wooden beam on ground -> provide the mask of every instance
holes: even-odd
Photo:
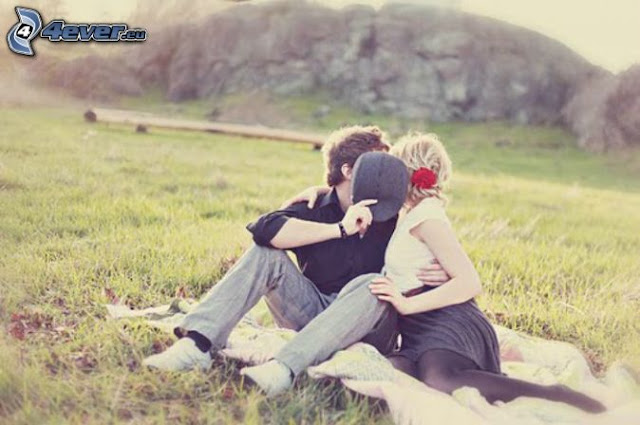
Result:
[[[92,108],[85,112],[85,119],[90,122],[98,122],[124,124],[130,124],[139,129],[143,127],[154,127],[178,130],[211,132],[255,138],[263,138],[278,141],[284,141],[309,144],[318,150],[324,142],[325,137],[320,134],[265,127],[193,120],[161,117],[149,113],[136,111],[99,108]]]

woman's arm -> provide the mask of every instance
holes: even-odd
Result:
[[[372,292],[377,295],[379,299],[392,303],[401,314],[413,314],[437,309],[464,302],[480,294],[482,289],[479,275],[457,239],[454,232],[448,224],[440,220],[426,220],[411,231],[412,235],[427,244],[434,255],[443,268],[451,278],[449,282],[425,293],[409,298],[402,296],[387,278],[377,279],[371,286]]]
[[[427,245],[451,279],[448,283],[428,292],[412,297],[412,309],[415,313],[433,310],[467,301],[483,292],[480,278],[473,264],[458,241],[454,232],[450,225],[440,220],[426,220],[410,232]]]
[[[313,186],[304,190],[298,194],[291,198],[287,200],[281,205],[281,209],[287,208],[296,203],[302,202],[306,202],[309,209],[313,208],[318,197],[321,195],[329,193],[331,191],[331,187],[325,186]]]

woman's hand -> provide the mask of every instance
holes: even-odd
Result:
[[[399,289],[391,280],[386,277],[380,277],[373,280],[369,287],[371,291],[379,300],[391,303],[398,312],[403,315],[411,314],[411,304],[410,299],[401,294]]]
[[[309,209],[313,208],[318,197],[321,195],[329,193],[332,189],[330,187],[322,186],[313,186],[304,190],[298,194],[291,198],[287,200],[281,205],[280,209],[285,209],[296,203],[307,202],[307,206]]]

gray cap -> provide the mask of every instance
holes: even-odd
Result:
[[[368,152],[360,156],[354,166],[352,180],[352,192],[353,204],[366,199],[375,199],[379,201],[370,207],[373,215],[373,220],[377,222],[389,220],[397,214],[405,201],[408,189],[409,179],[409,173],[403,161],[387,153],[381,152]]]

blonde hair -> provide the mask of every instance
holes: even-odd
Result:
[[[428,197],[435,197],[447,203],[447,199],[443,192],[447,188],[452,175],[452,163],[443,145],[435,134],[425,134],[416,132],[405,135],[395,144],[391,148],[390,153],[399,158],[405,163],[408,168],[411,177],[416,170],[423,168],[428,168],[436,174],[437,180],[433,187],[429,189],[420,188],[410,183],[407,200],[415,204]]]
[[[390,146],[386,141],[386,134],[376,126],[351,126],[337,130],[330,134],[322,149],[325,166],[325,177],[326,181],[329,186],[334,186],[342,182],[344,179],[341,168],[345,164],[352,168],[359,156],[365,153],[373,151],[388,151]]]

